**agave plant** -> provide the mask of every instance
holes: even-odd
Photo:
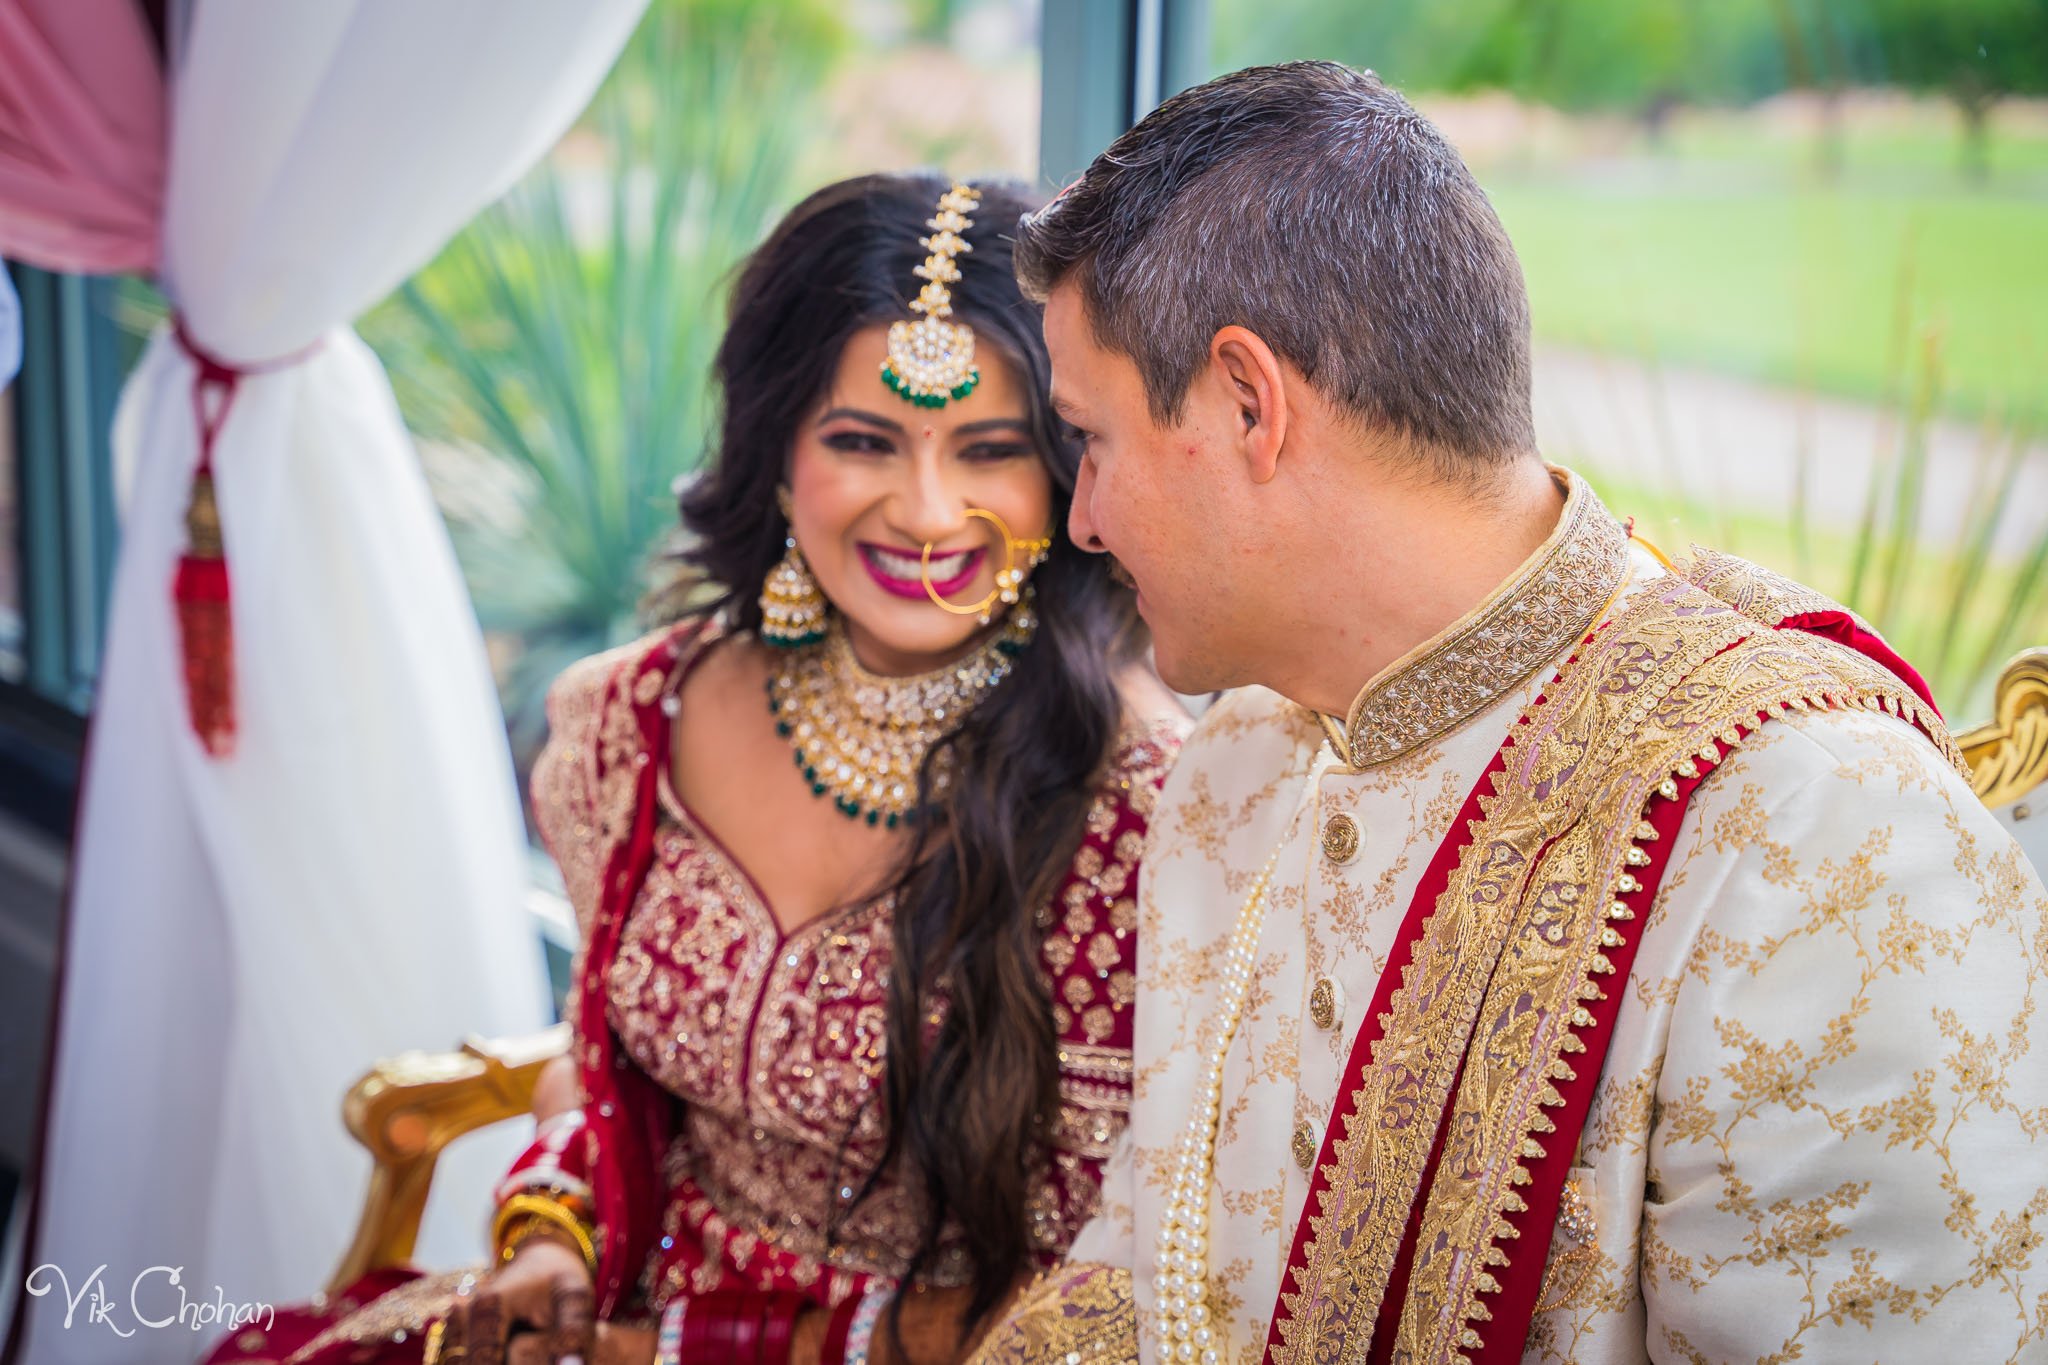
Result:
[[[839,40],[835,23],[821,5],[750,6],[733,0],[663,0],[648,15],[580,126],[542,167],[465,231],[364,326],[386,362],[407,421],[422,441],[480,619],[494,647],[515,752],[525,764],[544,726],[539,704],[547,682],[570,661],[633,636],[675,523],[674,484],[701,461],[709,420],[708,366],[722,327],[722,289],[733,267],[792,195],[786,171],[804,128],[809,100]]]

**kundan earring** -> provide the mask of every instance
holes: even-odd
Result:
[[[786,554],[768,573],[759,599],[763,617],[760,637],[768,644],[785,649],[800,649],[825,639],[827,600],[797,545],[792,530],[786,537]],[[779,496],[786,520],[791,509],[786,491]]]

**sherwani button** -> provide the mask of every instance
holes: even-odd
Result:
[[[1291,1143],[1292,1153],[1297,1164],[1305,1173],[1311,1170],[1317,1153],[1318,1143],[1313,1125],[1308,1120],[1304,1119],[1297,1123]]]
[[[1342,1011],[1341,988],[1328,977],[1318,977],[1309,996],[1308,1009],[1311,1020],[1317,1027],[1327,1030],[1335,1028],[1341,1019]]]
[[[1360,828],[1355,818],[1348,813],[1339,812],[1330,816],[1323,826],[1321,837],[1323,854],[1328,861],[1337,865],[1349,864],[1358,854],[1362,839]]]

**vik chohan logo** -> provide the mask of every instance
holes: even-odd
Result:
[[[233,1304],[227,1301],[223,1290],[215,1285],[211,1299],[191,1297],[183,1284],[183,1268],[158,1265],[140,1271],[129,1284],[126,1303],[115,1300],[104,1281],[108,1265],[101,1264],[74,1289],[66,1272],[52,1262],[32,1269],[25,1282],[27,1293],[37,1298],[59,1291],[67,1304],[63,1325],[68,1329],[76,1325],[102,1326],[123,1338],[133,1337],[138,1330],[179,1326],[195,1332],[211,1329],[235,1330],[256,1323],[269,1330],[274,1324],[274,1307],[266,1303]]]

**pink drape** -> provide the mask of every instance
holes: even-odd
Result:
[[[165,172],[164,83],[153,37],[136,0],[0,0],[0,255],[54,271],[93,273],[150,273],[157,263]]]

